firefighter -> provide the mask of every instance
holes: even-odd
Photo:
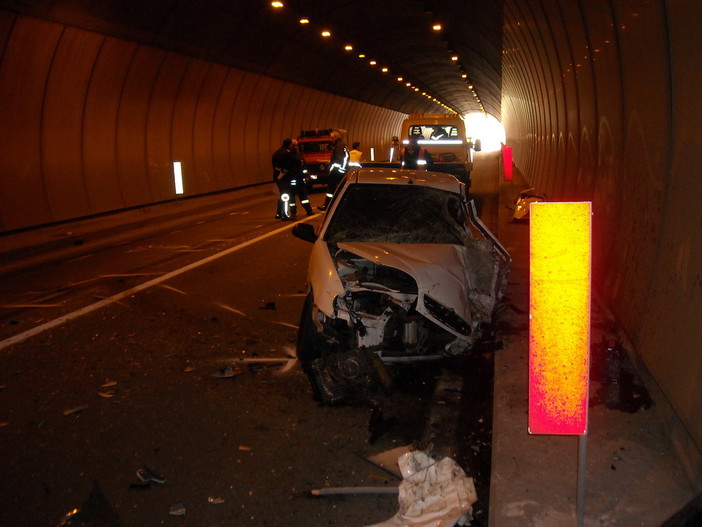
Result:
[[[291,186],[291,192],[289,204],[290,216],[295,218],[297,209],[296,204],[296,199],[300,198],[300,203],[305,210],[308,216],[314,214],[309,201],[307,193],[306,183],[303,172],[304,161],[298,150],[298,140],[292,139],[290,151],[292,157],[291,176],[290,184]]]
[[[290,138],[284,139],[280,148],[272,154],[273,180],[277,186],[279,194],[275,219],[286,220],[292,219],[290,217],[289,203],[292,191],[291,184],[291,180],[292,176],[291,171],[293,167],[293,157],[290,150],[292,142]]]
[[[345,144],[344,144],[338,131],[334,130],[329,134],[332,141],[331,148],[332,150],[328,180],[328,184],[325,201],[323,206],[319,207],[319,210],[324,211],[326,210],[332,197],[338,185],[341,181],[347,169],[349,155]]]
[[[431,165],[432,161],[431,155],[429,153],[424,147],[420,147],[416,137],[410,137],[408,145],[405,148],[401,155],[401,163],[403,168],[408,169],[419,169],[426,170]]]

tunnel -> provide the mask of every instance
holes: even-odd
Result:
[[[346,1],[286,0],[279,8],[266,1],[4,0],[0,1],[0,238],[42,227],[161,203],[271,184],[270,156],[284,137],[296,137],[301,130],[338,128],[382,160],[404,117],[414,113],[481,114],[501,121],[517,177],[555,201],[591,201],[593,214],[593,293],[612,315],[643,370],[651,376],[670,406],[666,419],[690,477],[702,489],[702,324],[702,182],[696,173],[701,155],[702,4],[694,0],[584,0]],[[183,194],[176,194],[172,178],[175,161],[183,168]]]

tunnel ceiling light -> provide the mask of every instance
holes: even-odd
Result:
[[[465,79],[467,78],[467,74],[465,73],[464,72],[461,76],[461,78]]]
[[[454,113],[458,113],[438,99],[423,91],[421,94],[434,103]],[[331,28],[319,28],[320,33],[323,38],[328,38],[332,37],[332,33]],[[454,53],[453,45],[445,37],[441,37],[441,41],[445,43],[450,53]],[[432,27],[433,30],[439,32],[443,30],[443,25],[439,22],[433,22]],[[273,1],[269,4],[276,8],[280,8],[284,7],[284,2],[280,1]],[[300,16],[299,23],[304,25],[311,24],[310,18]],[[405,86],[416,92],[420,92],[420,89],[409,82],[405,82]],[[345,52],[350,52],[354,50],[354,46],[351,42],[344,45]],[[381,68],[382,73],[389,73],[391,68],[387,66]],[[363,53],[358,53],[358,58],[363,59],[367,59],[367,54]],[[369,60],[369,63],[372,67],[378,65],[377,60]],[[404,77],[398,75],[395,79],[399,82],[404,82]],[[458,56],[451,57],[451,61],[458,61]],[[459,71],[464,71],[459,63]],[[466,78],[465,73],[462,78]]]

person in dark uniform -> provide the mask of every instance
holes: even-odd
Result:
[[[406,146],[401,155],[401,163],[403,168],[408,169],[419,169],[426,170],[432,165],[432,159],[430,153],[423,147],[418,146],[417,137],[410,137],[408,145]]]
[[[319,210],[325,211],[338,185],[341,181],[347,169],[349,155],[346,146],[342,141],[340,133],[336,130],[331,132],[330,136],[332,141],[331,147],[332,151],[330,162],[330,166],[328,184],[325,201],[323,206],[319,207]]]
[[[304,208],[308,216],[314,214],[309,201],[307,193],[306,183],[303,172],[304,161],[298,150],[298,141],[293,138],[290,148],[290,152],[293,161],[291,165],[291,192],[289,206],[290,216],[295,217],[297,212],[296,201],[299,198],[301,206]]]
[[[290,196],[292,192],[291,183],[292,176],[291,171],[293,168],[293,157],[290,150],[292,142],[290,138],[284,139],[280,148],[272,154],[273,180],[278,187],[279,195],[275,219],[290,220],[289,207]]]

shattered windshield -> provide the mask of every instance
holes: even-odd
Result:
[[[460,195],[438,189],[416,185],[392,185],[360,184],[351,186],[343,196],[330,221],[325,237],[327,241],[333,243],[359,241],[372,242],[462,244],[467,235]]]

